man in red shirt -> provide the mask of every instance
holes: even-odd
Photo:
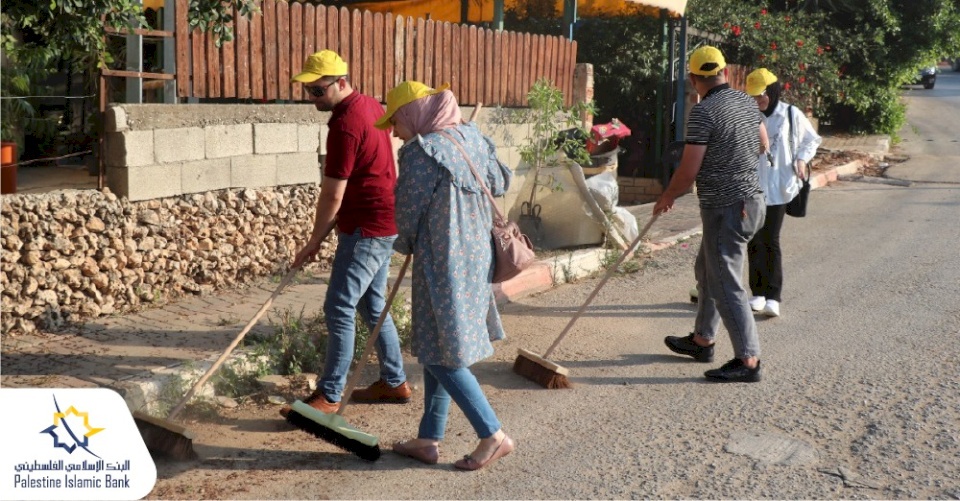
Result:
[[[314,258],[327,234],[337,226],[338,242],[324,305],[324,311],[328,336],[325,367],[315,392],[304,402],[325,413],[337,412],[354,352],[356,311],[372,330],[386,304],[385,292],[393,243],[397,236],[394,215],[394,189],[396,173],[391,141],[388,132],[375,128],[374,123],[385,113],[382,104],[353,89],[348,78],[348,66],[334,51],[324,50],[308,57],[301,72],[292,81],[303,83],[307,95],[319,111],[331,111],[322,184],[311,238],[294,258],[294,268]],[[353,392],[352,401],[406,403],[412,393],[406,381],[397,329],[388,313],[376,344],[380,368],[380,379],[370,387]],[[286,405],[280,414],[290,412]]]

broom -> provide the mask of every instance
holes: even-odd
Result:
[[[133,418],[148,449],[155,452],[161,453],[178,460],[192,460],[198,457],[193,448],[193,432],[172,422],[184,408],[186,404],[219,368],[245,336],[269,308],[274,300],[295,276],[299,266],[288,271],[275,290],[254,316],[215,362],[193,386],[172,410],[165,420],[150,415],[140,411],[133,411]]]
[[[617,271],[621,264],[631,257],[647,232],[657,219],[659,215],[655,214],[649,221],[614,265],[609,268],[601,280],[583,304],[567,324],[553,343],[541,357],[530,351],[520,348],[513,368],[514,372],[548,389],[567,389],[572,386],[567,377],[569,370],[547,359],[561,342],[612,275]]]
[[[365,460],[376,461],[381,455],[378,437],[364,432],[350,425],[342,416],[350,401],[350,396],[358,384],[363,369],[368,362],[374,345],[378,339],[381,329],[413,255],[407,255],[402,265],[397,278],[386,300],[386,304],[379,317],[376,325],[368,337],[358,365],[348,380],[340,406],[335,414],[326,414],[299,400],[295,401],[286,417],[288,423],[337,447],[352,453]]]

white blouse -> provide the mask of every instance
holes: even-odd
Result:
[[[759,178],[768,206],[786,204],[798,194],[802,183],[796,175],[793,167],[794,159],[802,160],[808,163],[814,157],[822,139],[814,129],[812,124],[800,109],[781,101],[771,115],[765,119],[774,165],[771,166],[765,155],[759,155]],[[792,152],[789,139],[790,127],[787,118],[789,108],[792,108],[793,133]]]

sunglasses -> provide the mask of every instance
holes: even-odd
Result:
[[[305,86],[305,90],[314,98],[319,98],[324,96],[327,89],[331,86],[339,82],[339,78],[324,86]]]

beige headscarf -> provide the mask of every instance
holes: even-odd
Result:
[[[459,106],[453,94],[449,89],[436,94],[417,99],[397,109],[393,118],[396,122],[404,125],[415,135],[423,135],[455,126],[461,123],[461,114]]]

